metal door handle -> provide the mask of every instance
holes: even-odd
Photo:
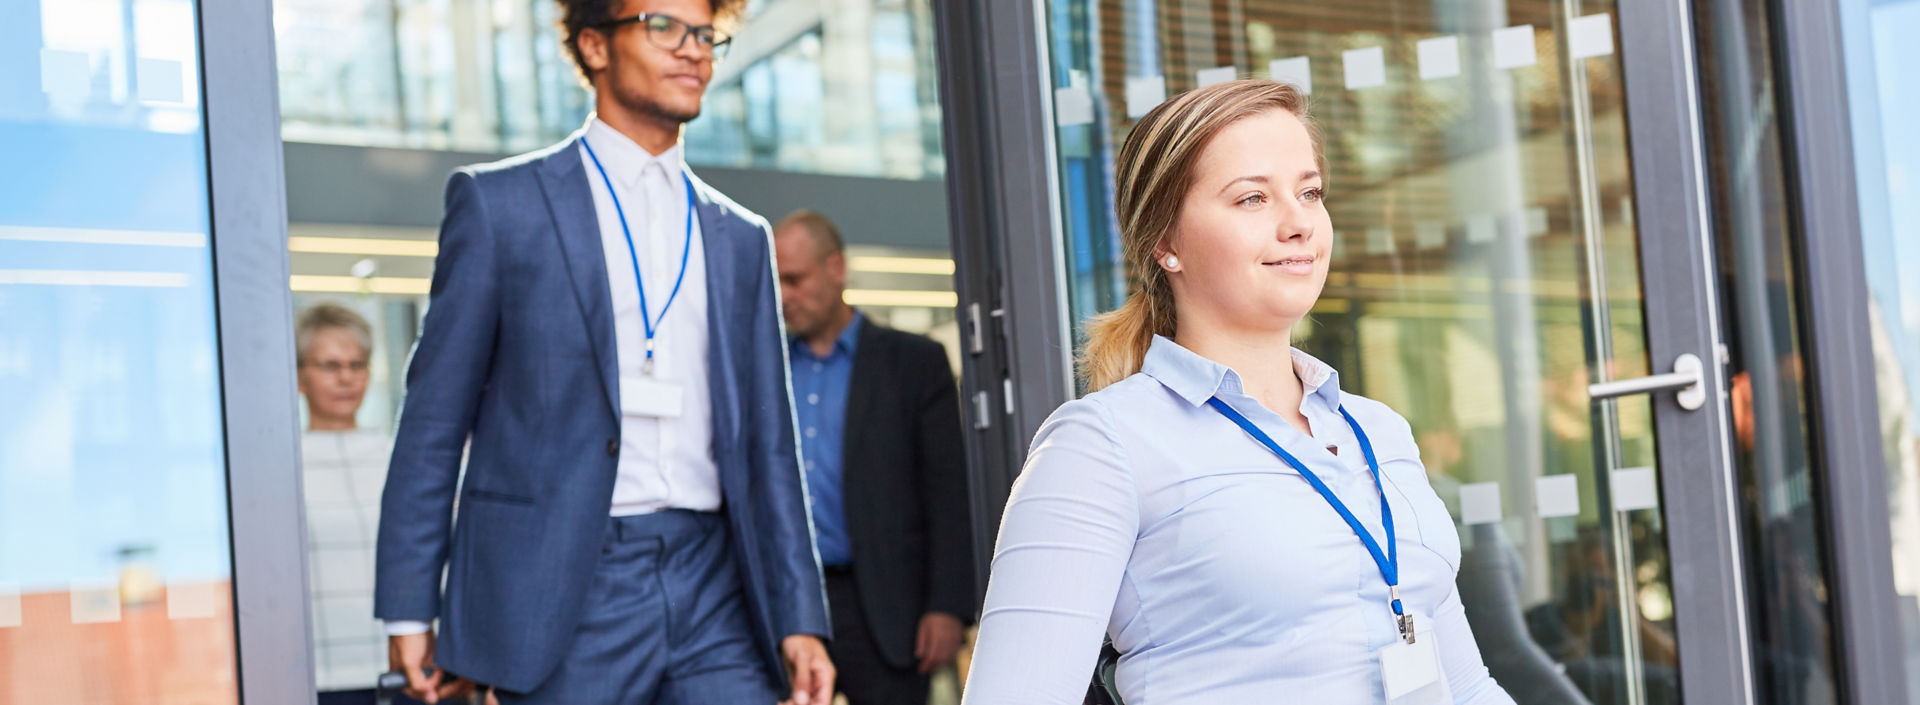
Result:
[[[1681,408],[1690,411],[1699,409],[1706,402],[1706,393],[1703,381],[1703,364],[1698,356],[1688,353],[1677,357],[1673,364],[1673,372],[1639,378],[1598,383],[1589,386],[1590,397],[1595,401],[1637,394],[1661,392],[1672,390],[1677,391],[1677,402]]]

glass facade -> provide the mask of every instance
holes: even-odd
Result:
[[[1069,309],[1076,339],[1087,316],[1116,306],[1128,292],[1113,214],[1113,155],[1136,119],[1171,94],[1234,77],[1277,78],[1307,88],[1325,143],[1334,258],[1326,291],[1312,315],[1293,333],[1296,344],[1340,369],[1344,389],[1384,401],[1408,418],[1437,492],[1454,512],[1465,548],[1458,584],[1483,656],[1494,676],[1526,703],[1673,703],[1680,697],[1675,618],[1648,398],[1593,403],[1588,383],[1648,375],[1632,179],[1613,3],[1559,0],[1447,3],[1372,0],[1338,6],[1169,0],[1047,2]]]
[[[560,42],[558,4],[549,0],[275,0],[275,12],[285,138],[296,141],[507,154],[537,149],[563,138],[580,126],[592,103]],[[939,178],[944,171],[927,0],[866,0],[825,5],[808,0],[771,0],[750,3],[732,53],[716,69],[703,116],[687,126],[688,157],[697,165],[904,179]]]
[[[1920,136],[1907,126],[1920,111],[1920,83],[1912,78],[1913,67],[1920,66],[1920,47],[1911,38],[1920,34],[1920,3],[1913,0],[1841,0],[1841,10],[1861,228],[1868,289],[1868,314],[1879,393],[1878,403],[1886,470],[1893,556],[1894,590],[1898,596],[1897,619],[1905,636],[1903,653],[1911,702],[1920,703],[1920,282],[1913,274],[1920,271]]]
[[[1767,1],[1694,2],[1701,59],[1703,118],[1718,273],[1737,469],[1740,478],[1746,576],[1756,688],[1761,703],[1831,703],[1839,699],[1828,578],[1831,574],[1819,501],[1824,473],[1812,457],[1810,429],[1815,414],[1808,397],[1802,318],[1804,280],[1791,255],[1806,233],[1796,233],[1790,211],[1793,201],[1781,131],[1774,30]]]
[[[0,150],[11,166],[0,174],[0,333],[0,530],[0,703],[235,703],[238,699],[226,463],[213,292],[206,140],[202,125],[197,5],[190,0],[0,0]]]

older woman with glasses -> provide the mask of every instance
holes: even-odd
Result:
[[[297,385],[307,408],[308,428],[302,442],[310,588],[315,646],[313,651],[321,705],[373,704],[375,682],[386,663],[386,639],[372,611],[374,543],[379,507],[392,441],[384,431],[358,428],[356,417],[369,387],[373,331],[365,319],[347,307],[323,302],[301,311],[296,322]]]

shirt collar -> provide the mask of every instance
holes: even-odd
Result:
[[[1244,393],[1240,376],[1230,368],[1198,355],[1168,338],[1156,334],[1144,359],[1141,371],[1156,380],[1194,406],[1200,406],[1218,393]],[[1304,396],[1319,396],[1331,409],[1340,407],[1340,394],[1337,370],[1295,347],[1290,352],[1295,372],[1302,381]]]
[[[844,353],[850,356],[856,353],[860,330],[863,324],[864,315],[856,308],[849,323],[842,331],[836,339],[831,352],[826,356],[818,358],[823,360],[838,353]],[[815,357],[811,347],[805,339],[798,336],[790,336],[790,344],[792,348],[809,357]]]
[[[589,118],[584,138],[591,143],[594,155],[605,168],[610,179],[628,188],[637,188],[647,167],[657,163],[665,169],[671,185],[673,176],[680,174],[685,168],[682,146],[678,141],[666,151],[658,155],[651,154],[628,137],[602,121],[596,115]]]

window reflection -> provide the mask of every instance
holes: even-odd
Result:
[[[0,702],[236,703],[228,514],[208,231],[205,147],[200,124],[197,9],[189,0],[47,0],[0,4],[0,147],[12,164],[33,164],[0,175],[0,313],[0,510]]]
[[[1920,32],[1920,3],[1842,0],[1841,8],[1865,267],[1869,297],[1868,317],[1877,378],[1882,440],[1887,471],[1894,585],[1898,601],[1897,619],[1906,637],[1903,654],[1911,702],[1920,702],[1920,416],[1920,282],[1910,274],[1920,270],[1920,198],[1920,139],[1903,127],[1920,111],[1920,85],[1910,79],[1911,67],[1920,65],[1920,46],[1908,39]]]
[[[470,3],[447,0],[275,0],[284,136],[295,141],[501,153],[528,151],[555,142],[578,128],[590,108],[588,95],[560,47],[555,26],[557,10],[552,0],[492,0]],[[695,164],[812,173],[914,179],[938,178],[943,172],[929,0],[868,0],[834,5],[831,13],[811,0],[773,0],[753,4],[738,34],[775,39],[739,45],[716,69],[704,116],[688,125],[686,141]]]

